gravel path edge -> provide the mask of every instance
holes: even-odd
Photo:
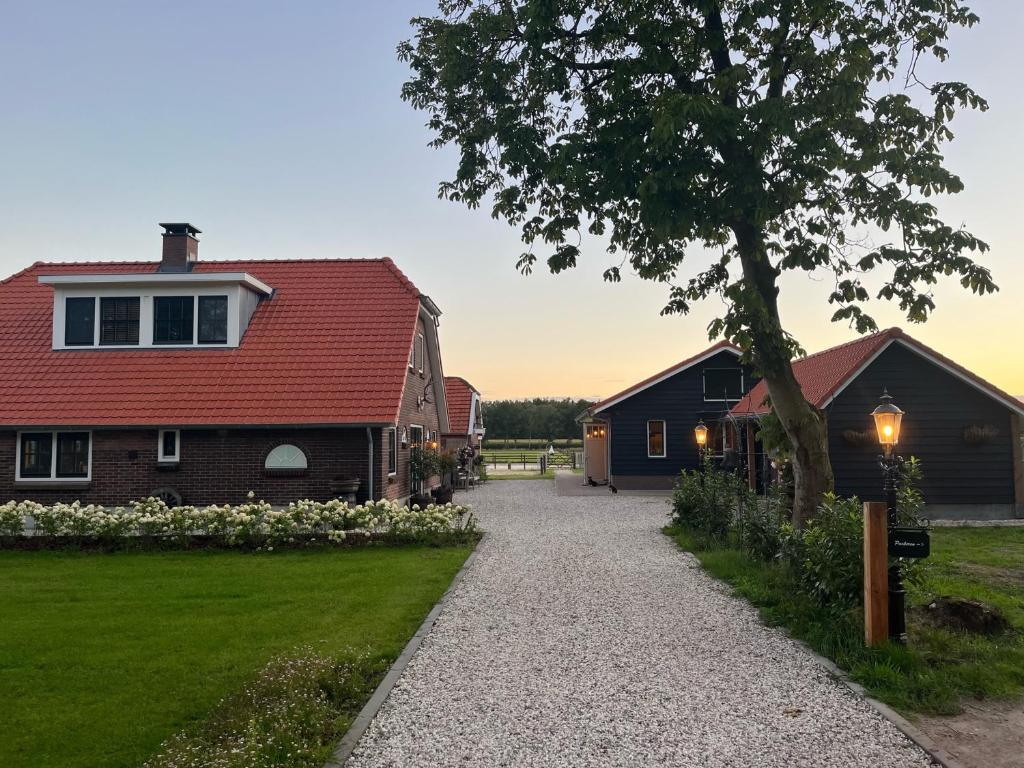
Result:
[[[962,764],[912,723],[889,706],[870,695],[863,686],[850,678],[848,673],[831,660],[821,655],[803,640],[794,637],[786,632],[787,637],[797,644],[836,680],[844,685],[881,715],[926,753],[936,765],[946,768],[966,768]],[[697,557],[690,552],[680,547],[680,551],[686,553],[707,575],[720,583],[730,594],[734,591],[731,585],[714,576],[704,568]]]
[[[445,592],[432,608],[356,717],[325,764],[323,768],[343,768],[363,735],[374,719],[440,615],[445,605],[477,557],[481,544],[488,535],[484,532],[477,541],[475,546],[453,578]],[[947,768],[960,768],[960,766],[950,766]]]
[[[830,660],[820,655],[802,641],[793,639],[803,645],[807,652],[836,679],[860,697],[883,717],[888,720],[909,739],[929,755],[932,760],[943,768],[966,768],[933,740],[904,717],[887,705],[869,695],[863,686],[851,679],[847,673]]]

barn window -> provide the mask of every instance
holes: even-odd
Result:
[[[703,373],[704,391],[704,400],[720,402],[727,401],[738,401],[744,396],[744,379],[742,369],[705,369]]]
[[[663,420],[649,420],[647,424],[648,457],[653,458],[664,458],[666,455],[666,422]]]
[[[308,467],[306,456],[302,450],[296,446],[291,444],[282,444],[271,450],[265,461],[265,469],[305,469]]]

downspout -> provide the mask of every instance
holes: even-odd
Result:
[[[374,495],[374,446],[373,433],[371,427],[366,427],[366,432],[368,440],[368,465],[369,469],[368,490],[368,500],[371,502],[375,500]]]

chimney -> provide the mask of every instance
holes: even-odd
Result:
[[[159,226],[163,227],[165,231],[163,235],[162,259],[158,271],[163,272],[190,272],[198,258],[198,248],[199,242],[197,236],[202,231],[188,223],[160,223]]]

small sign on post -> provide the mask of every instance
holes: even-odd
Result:
[[[865,502],[864,507],[864,594],[865,616],[865,644],[870,647],[881,645],[888,640],[888,525],[886,504],[882,502]]]
[[[891,527],[888,532],[888,554],[892,557],[915,558],[927,558],[930,554],[930,538],[928,530],[923,527]]]

